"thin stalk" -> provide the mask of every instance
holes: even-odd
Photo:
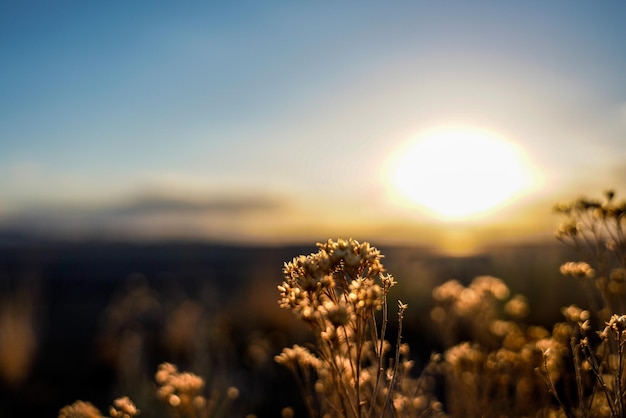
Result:
[[[398,319],[398,330],[395,353],[395,359],[392,374],[392,378],[389,387],[381,413],[381,418],[383,418],[389,404],[389,402],[393,393],[394,386],[397,379],[397,371],[400,358],[400,348],[402,333],[403,313],[407,306],[400,301],[398,301],[399,306]]]
[[[623,416],[624,409],[623,406],[623,400],[622,377],[624,369],[623,359],[624,351],[624,342],[625,342],[622,338],[622,331],[617,330],[618,336],[618,371],[615,376],[616,380],[616,399],[619,416]]]
[[[384,370],[383,365],[383,348],[385,335],[388,322],[387,292],[383,292],[382,305],[382,315],[383,315],[381,327],[381,331],[379,339],[374,341],[375,346],[375,350],[377,350],[378,364],[378,369],[372,399],[369,410],[368,416],[372,416],[377,397],[380,384]]]
[[[586,409],[584,407],[584,400],[582,378],[581,373],[580,346],[576,342],[574,337],[571,338],[570,344],[572,352],[574,356],[574,367],[576,378],[577,391],[578,401],[578,408],[585,414]]]
[[[547,366],[547,360],[544,355],[543,365],[544,371],[543,373],[539,372],[540,375],[543,379],[548,388],[549,392],[552,394],[563,411],[568,418],[575,418],[566,407],[562,401],[559,396],[552,380],[550,377],[549,370]]]
[[[595,376],[606,398],[608,404],[611,411],[611,416],[618,416],[615,410],[614,404],[611,400],[611,396],[610,391],[604,380],[602,376],[602,371],[593,353],[590,353],[589,359]]]
[[[361,418],[361,408],[362,410],[360,391],[360,365],[361,361],[362,339],[361,332],[362,334],[362,329],[361,324],[362,318],[357,316],[356,327],[355,332],[357,341],[355,349],[356,351],[356,357],[354,360],[355,364],[356,372],[355,372],[353,367],[353,376],[355,376],[356,405],[357,413],[357,417]],[[352,365],[352,351],[349,346],[349,353],[351,360]]]
[[[333,371],[333,378],[335,381],[334,385],[338,390],[342,406],[344,416],[348,418],[348,409],[352,412],[353,416],[357,416],[357,412],[352,403],[353,402],[349,402],[350,396],[348,390],[342,377],[343,372],[339,368],[335,361],[334,357],[327,360]],[[346,407],[346,400],[348,400],[347,404],[350,408]]]

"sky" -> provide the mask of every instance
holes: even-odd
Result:
[[[550,210],[555,202],[583,195],[598,196],[609,187],[626,196],[626,77],[626,5],[622,2],[557,1],[501,2],[494,1],[300,2],[168,2],[135,0],[130,2],[36,1],[3,1],[0,9],[0,233],[24,232],[73,238],[207,239],[234,242],[277,243],[306,242],[346,236],[373,242],[408,243],[453,249],[480,245],[489,240],[517,240],[550,235],[558,221]],[[399,194],[389,174],[409,145],[435,131],[450,128],[491,133],[515,148],[533,179],[529,186],[491,209],[471,217],[446,218]],[[475,167],[486,167],[499,156],[488,151],[464,151],[459,160],[445,154],[424,157],[434,168],[409,174],[415,184],[440,186],[439,179],[448,175],[449,196],[461,207],[469,199],[451,185]],[[487,177],[500,178],[499,190],[512,185],[495,166]]]

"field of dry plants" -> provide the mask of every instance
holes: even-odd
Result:
[[[177,290],[152,285],[138,277],[114,297],[101,317],[97,344],[101,358],[106,358],[117,383],[113,390],[102,390],[95,381],[92,392],[83,391],[59,407],[59,418],[161,416],[197,418],[271,416],[346,417],[626,417],[626,239],[624,235],[626,203],[617,202],[612,191],[599,200],[582,198],[555,206],[562,221],[555,238],[573,249],[577,257],[561,265],[560,273],[566,280],[560,296],[568,298],[570,288],[581,288],[585,299],[553,308],[560,311],[561,319],[553,321],[534,312],[536,296],[523,294],[504,278],[478,274],[470,280],[451,279],[428,288],[428,300],[412,297],[411,287],[383,265],[387,259],[372,244],[347,238],[318,243],[316,251],[284,263],[282,284],[277,277],[271,287],[266,280],[243,291],[232,280],[234,298],[202,305]],[[19,383],[35,348],[35,336],[29,327],[33,306],[19,302],[3,304],[0,320],[2,374],[6,389]],[[213,293],[207,287],[186,290],[210,299]],[[256,304],[261,317],[242,319],[242,315]],[[160,298],[159,293],[181,293],[177,303]],[[81,364],[64,364],[67,369],[81,368]],[[550,304],[561,303],[561,298],[550,298]],[[103,395],[109,396],[108,407],[102,403]],[[96,401],[87,397],[99,391]]]

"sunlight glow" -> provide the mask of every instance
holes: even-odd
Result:
[[[532,189],[538,183],[539,175],[528,161],[523,151],[513,144],[502,139],[490,132],[473,129],[459,128],[447,128],[430,131],[405,144],[388,162],[385,175],[387,186],[392,192],[395,202],[405,207],[420,208],[431,216],[446,221],[469,221],[482,218],[505,206]]]

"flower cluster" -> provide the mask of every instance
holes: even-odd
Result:
[[[275,361],[279,364],[289,367],[296,365],[318,369],[322,366],[320,360],[307,349],[296,344],[291,348],[284,348],[282,352],[275,357]]]
[[[58,418],[102,418],[102,415],[99,409],[89,402],[81,401],[77,401],[72,404],[64,406],[59,412]],[[115,400],[109,410],[109,414],[110,418],[132,418],[140,414],[140,412],[128,397],[122,397]]]
[[[170,363],[163,363],[159,366],[155,375],[155,379],[158,386],[157,392],[157,396],[175,409],[182,411],[186,415],[194,416],[188,412],[203,408],[206,404],[206,399],[202,394],[205,384],[204,380],[200,377],[192,373],[186,372],[179,372],[176,366]]]
[[[616,342],[624,344],[626,340],[626,315],[621,315],[613,314],[607,323],[603,331],[599,333],[599,334],[603,340],[608,342],[610,339],[614,339]]]
[[[189,372],[179,372],[177,367],[170,363],[162,363],[158,367],[155,377],[157,388],[156,394],[159,399],[165,402],[172,416],[178,418],[205,418],[223,416],[232,416],[231,406],[233,401],[239,397],[239,389],[233,386],[226,389],[224,399],[218,403],[217,392],[209,399],[204,396],[205,382],[200,376]],[[103,418],[101,412],[90,402],[78,401],[70,405],[64,406],[59,412],[58,418]],[[125,396],[114,400],[109,409],[109,418],[133,418],[139,415],[141,411],[134,404],[129,397]],[[254,417],[254,415],[247,415],[247,417]]]
[[[486,347],[494,347],[500,344],[499,336],[494,342],[494,334],[492,330],[495,321],[499,320],[503,311],[513,318],[522,318],[530,311],[525,297],[521,295],[514,295],[511,299],[509,287],[500,279],[492,276],[478,276],[466,287],[456,280],[450,280],[435,288],[432,292],[435,305],[431,311],[431,318],[437,323],[441,338],[446,346],[451,346],[459,342],[459,338],[475,341]]]
[[[562,275],[577,278],[593,278],[595,275],[595,271],[588,263],[580,261],[581,262],[568,262],[564,264],[560,267],[560,271]]]
[[[140,414],[140,412],[129,398],[125,396],[114,400],[113,405],[109,410],[109,414],[111,418],[132,418]]]
[[[360,243],[354,239],[341,240],[317,244],[319,251],[308,256],[300,256],[285,264],[283,271],[285,280],[278,288],[280,295],[279,304],[281,308],[289,309],[308,324],[327,351],[328,357],[334,349],[350,347],[361,344],[368,334],[374,312],[381,309],[386,294],[395,282],[391,276],[381,275],[384,270],[381,260],[382,256],[379,251],[368,243]]]
[[[379,306],[381,291],[380,287],[375,281],[384,270],[381,261],[382,256],[378,250],[367,243],[359,243],[356,239],[334,241],[330,240],[323,244],[318,244],[319,251],[308,256],[300,256],[285,264],[283,271],[286,280],[278,287],[281,297],[279,303],[282,308],[292,309],[298,316],[306,320],[311,320],[320,314],[319,309],[328,301],[336,303],[344,297],[348,297],[355,311]]]
[[[607,191],[603,200],[580,198],[572,202],[558,204],[555,211],[566,218],[556,233],[556,238],[578,250],[584,261],[565,263],[560,270],[565,275],[575,277],[593,279],[593,283],[599,292],[599,300],[592,302],[598,311],[605,307],[602,320],[608,320],[612,312],[626,312],[626,304],[624,300],[626,293],[626,286],[624,282],[626,267],[626,239],[624,232],[626,225],[626,201],[616,202],[614,191]]]
[[[616,203],[614,192],[608,191],[603,200],[580,198],[572,202],[559,204],[555,210],[566,218],[555,234],[559,240],[574,247],[583,260],[565,263],[561,268],[561,273],[565,276],[583,279],[580,283],[585,286],[590,308],[589,310],[572,305],[561,310],[568,322],[555,325],[551,339],[559,339],[568,349],[575,374],[576,393],[567,393],[560,397],[553,381],[565,378],[547,370],[548,366],[555,356],[555,349],[548,347],[543,351],[546,362],[546,381],[563,412],[578,416],[603,416],[618,417],[626,415],[626,373],[623,366],[626,361],[625,351],[626,343],[626,273],[626,238],[623,233],[626,216],[626,202]],[[562,357],[563,352],[556,354]]]
[[[340,416],[344,417],[385,416],[392,413],[396,416],[418,416],[426,412],[431,415],[441,414],[441,405],[432,394],[432,377],[416,379],[410,375],[414,363],[408,359],[408,346],[401,344],[402,318],[407,305],[399,302],[399,327],[395,354],[391,362],[391,344],[385,340],[387,321],[387,294],[396,283],[392,276],[385,275],[380,252],[368,243],[341,239],[318,244],[319,252],[295,258],[284,266],[284,282],[278,286],[280,307],[290,310],[307,324],[316,337],[316,351],[312,352],[298,345],[286,349],[274,359],[291,371],[299,385],[310,416]],[[383,321],[376,319],[379,311]]]
[[[100,418],[102,417],[100,412],[94,405],[89,402],[81,401],[79,400],[70,405],[66,405],[59,411],[58,418]]]
[[[564,373],[568,353],[569,331],[564,334],[558,329],[551,332],[542,327],[524,325],[520,320],[530,312],[526,298],[520,294],[513,295],[503,280],[490,276],[478,276],[467,287],[455,280],[450,280],[435,288],[432,293],[435,304],[431,311],[431,317],[438,326],[442,342],[447,348],[443,355],[444,361],[437,367],[445,378],[447,397],[446,409],[453,416],[497,416],[506,410],[508,416],[541,416],[543,405],[550,403],[549,392],[541,375],[549,373],[557,382]],[[544,360],[543,354],[546,350],[552,353],[550,358]]]
[[[569,306],[562,308],[561,311],[567,321],[574,323],[583,323],[589,320],[590,316],[590,312],[587,310],[581,308],[576,305],[569,305]]]

